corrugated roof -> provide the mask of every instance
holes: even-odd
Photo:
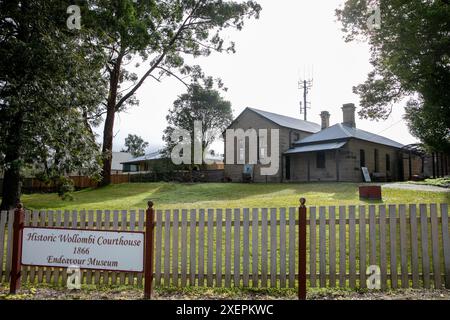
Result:
[[[130,164],[145,161],[153,160],[157,160],[162,158],[162,155],[160,151],[155,151],[157,152],[153,152],[140,157],[135,158],[125,162],[122,162],[122,164]]]
[[[333,140],[354,138],[380,144],[394,147],[402,149],[403,145],[397,142],[379,135],[368,132],[357,128],[353,128],[339,123],[305,138],[294,143],[299,145],[319,143],[321,142]]]
[[[124,164],[132,164],[141,162],[145,161],[158,160],[163,158],[163,154],[159,151],[155,151],[157,152],[150,153],[140,157],[135,158],[129,161],[123,162],[121,163]],[[220,155],[212,155],[210,154],[206,156],[206,160],[220,162],[224,161],[224,157]]]
[[[246,108],[281,126],[311,133],[315,133],[321,130],[321,126],[315,123],[307,121],[274,113],[256,109],[252,108]]]
[[[343,142],[333,142],[329,143],[315,144],[300,146],[296,147],[285,152],[284,154],[295,154],[309,152],[328,150],[335,150],[340,148],[346,144],[347,142],[345,141]]]

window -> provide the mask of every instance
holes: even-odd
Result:
[[[317,152],[316,157],[316,165],[318,169],[325,169],[326,167],[326,165],[325,152]]]
[[[374,170],[375,172],[379,172],[379,154],[377,149],[375,149],[374,152],[374,160],[375,166]]]
[[[245,160],[245,140],[240,140],[239,143],[239,160],[242,164]]]
[[[360,151],[360,167],[364,167],[366,166],[365,163],[365,152],[362,148]]]
[[[386,154],[386,171],[390,171],[391,170],[390,155],[388,154]]]

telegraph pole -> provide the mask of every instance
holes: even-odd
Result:
[[[311,78],[307,80],[305,79],[299,82],[299,89],[304,91],[303,92],[303,102],[304,103],[300,102],[300,114],[304,114],[304,120],[307,121],[307,109],[311,107],[308,107],[308,104],[312,104],[306,100],[309,92],[313,85],[313,79]]]

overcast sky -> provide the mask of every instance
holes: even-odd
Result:
[[[299,103],[302,99],[302,92],[298,88],[298,82],[312,65],[314,70],[314,84],[310,96],[312,107],[309,111],[308,120],[320,124],[319,112],[327,110],[331,113],[330,125],[343,121],[341,108],[344,103],[355,103],[359,110],[359,98],[352,93],[352,87],[364,81],[371,67],[369,63],[369,46],[364,43],[345,43],[340,25],[335,16],[335,9],[343,5],[344,0],[328,0],[324,1],[310,0],[258,0],[263,9],[259,20],[248,20],[242,31],[227,31],[225,36],[236,42],[237,53],[233,54],[214,54],[209,57],[196,59],[193,63],[201,65],[206,74],[221,78],[229,89],[223,96],[232,103],[233,113],[236,118],[247,106],[294,117],[301,117]],[[186,87],[174,79],[166,79],[161,84],[149,78],[136,94],[141,104],[116,117],[115,130],[114,151],[120,151],[128,134],[138,134],[151,144],[147,151],[154,151],[163,145],[162,137],[166,122],[165,118],[168,110],[178,96],[186,91]],[[404,112],[404,104],[398,104],[387,121],[370,121],[357,118],[357,127],[374,133],[383,135],[404,144],[415,143],[416,139],[409,134],[406,124],[402,119]],[[215,148],[222,152],[220,145],[216,144]],[[102,125],[96,132],[102,133]]]

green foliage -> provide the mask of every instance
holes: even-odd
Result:
[[[234,43],[225,41],[221,31],[231,28],[241,30],[246,19],[259,17],[261,7],[254,1],[200,0],[189,0],[185,1],[175,0],[164,1],[154,0],[142,0],[135,2],[131,0],[114,1],[106,0],[88,0],[84,11],[88,14],[83,17],[83,27],[95,31],[94,43],[105,50],[108,56],[105,66],[106,74],[105,78],[109,83],[109,92],[104,97],[103,110],[97,114],[98,119],[106,113],[103,141],[103,153],[106,160],[103,169],[103,185],[109,184],[109,176],[111,169],[110,154],[113,148],[113,133],[115,113],[122,111],[129,106],[138,104],[135,94],[149,77],[159,81],[172,76],[183,82],[188,77],[198,80],[205,77],[200,67],[187,65],[185,61],[186,57],[208,56],[213,52],[235,52]],[[132,62],[134,57],[139,57],[141,61],[135,65],[141,69],[141,77],[127,70],[126,65]]]
[[[145,150],[149,145],[149,143],[144,141],[141,137],[137,136],[138,135],[129,134],[127,138],[125,138],[125,143],[126,149],[123,150],[123,152],[128,152],[132,154],[135,158],[145,155]]]
[[[81,168],[92,174],[99,173],[99,148],[95,141],[95,137],[91,129],[91,115],[97,113],[97,108],[105,92],[105,83],[100,74],[100,70],[104,55],[85,41],[90,35],[83,32],[74,33],[66,28],[66,6],[62,6],[60,1],[50,0],[45,2],[29,0],[30,1],[0,1],[0,55],[2,59],[0,66],[0,155],[0,165],[5,169],[5,183],[3,200],[7,202],[4,207],[13,205],[14,197],[20,194],[20,186],[17,182],[21,171],[28,166],[44,171],[48,176],[63,175]]]
[[[435,150],[446,151],[450,150],[450,91],[448,90],[450,81],[450,4],[441,0],[430,1],[414,0],[348,0],[342,10],[337,10],[337,15],[343,26],[347,42],[360,39],[367,40],[371,48],[371,62],[373,69],[364,83],[354,87],[354,92],[360,96],[361,117],[376,119],[385,119],[390,115],[393,105],[409,97],[406,109],[406,117],[412,134]],[[381,28],[372,30],[366,25],[370,14],[368,7],[380,6],[381,14]]]
[[[175,129],[183,129],[191,133],[191,141],[197,139],[202,142],[203,150],[206,150],[225,129],[229,126],[233,119],[232,111],[230,102],[223,99],[219,92],[213,88],[212,82],[209,82],[204,88],[196,83],[190,86],[187,93],[181,95],[174,103],[173,108],[169,110],[169,113],[166,118],[169,125],[164,131],[163,139],[166,143],[165,152],[169,157],[174,143],[170,138]],[[194,122],[199,120],[202,124],[202,130],[203,136],[199,137],[194,136]],[[193,151],[191,156],[194,157]]]

